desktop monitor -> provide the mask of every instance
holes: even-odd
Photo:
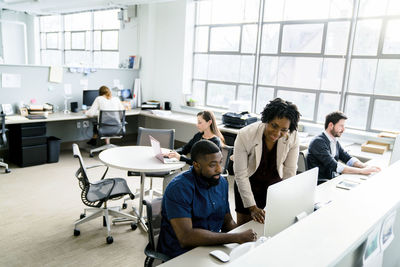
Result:
[[[397,135],[395,140],[394,143],[392,151],[390,160],[389,165],[391,165],[397,161],[400,160],[400,134],[398,135]]]
[[[123,89],[121,90],[120,91],[120,97],[122,101],[123,101],[127,99],[132,99],[132,93],[130,89]]]
[[[318,166],[312,169],[269,186],[267,191],[266,210],[266,215],[264,227],[264,236],[271,237],[275,235],[296,222],[297,218],[296,217],[303,214],[308,215],[312,213],[314,209],[315,196],[318,174]]]
[[[84,90],[83,93],[83,103],[81,104],[88,106],[88,107],[92,106],[93,103],[96,97],[99,96],[99,91],[97,90]]]

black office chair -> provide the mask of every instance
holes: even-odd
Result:
[[[107,207],[107,201],[119,199],[128,194],[132,200],[134,196],[131,192],[124,178],[110,178],[104,179],[108,170],[108,166],[106,169],[100,180],[92,183],[89,180],[86,169],[103,166],[105,165],[98,165],[89,167],[85,167],[79,148],[77,144],[73,144],[73,153],[74,157],[79,159],[80,166],[75,175],[79,182],[79,185],[82,191],[81,194],[81,201],[87,206],[92,208],[85,208],[83,213],[81,215],[79,220],[74,223],[74,236],[80,236],[80,231],[77,227],[78,225],[89,221],[103,215],[103,226],[107,226],[107,235],[106,240],[107,244],[113,243],[113,239],[111,235],[109,216],[118,217],[112,222],[129,221],[134,220],[135,222],[131,223],[131,229],[134,230],[137,228],[137,217],[119,211],[119,208],[115,207]],[[94,212],[87,216],[85,215],[87,211]]]
[[[7,147],[7,140],[6,133],[7,129],[5,127],[5,114],[0,114],[1,125],[0,132],[0,148],[4,148]],[[8,168],[8,164],[4,162],[4,161],[1,157],[0,159],[0,167],[4,167],[5,169],[5,173],[9,173],[12,171]]]
[[[99,115],[98,126],[97,124],[98,130],[98,138],[101,139],[121,138],[126,135],[126,130],[125,125],[127,124],[125,120],[125,110],[101,110]],[[107,144],[90,150],[90,157],[93,157],[93,153],[102,151],[117,146],[112,144]]]
[[[233,146],[223,145],[221,149],[222,155],[222,161],[223,167],[222,176],[226,178],[228,177],[229,173],[229,167],[232,161],[231,161],[230,157],[232,156],[233,152]]]
[[[308,150],[306,149],[304,150],[299,152],[299,154],[297,166],[297,174],[299,174],[308,170],[307,158]]]
[[[170,258],[166,255],[157,251],[157,245],[161,227],[161,216],[162,198],[157,198],[150,201],[143,200],[143,203],[146,207],[148,222],[148,236],[149,242],[146,247],[144,251],[146,258],[144,264],[145,267],[152,267],[154,260],[158,260],[162,262],[167,262]]]
[[[160,142],[160,146],[164,148],[168,148],[172,150],[174,148],[174,144],[175,130],[173,129],[154,129],[139,127],[138,129],[137,146],[151,146],[149,135],[150,135],[156,139]],[[166,172],[146,172],[144,176],[151,178],[150,183],[150,188],[144,193],[156,194],[161,197],[161,192],[154,191],[152,188],[153,177],[164,177],[169,175],[173,172],[168,171]],[[127,176],[140,176],[139,172],[128,171]],[[124,202],[123,209],[126,205]]]

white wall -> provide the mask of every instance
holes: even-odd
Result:
[[[187,1],[183,0],[178,0],[173,2],[145,5],[140,6],[139,10],[140,24],[139,55],[142,54],[142,67],[140,72],[140,76],[142,80],[142,99],[145,100],[153,99],[161,101],[171,101],[173,110],[179,110],[182,103],[182,85],[183,81],[184,65],[185,29]]]

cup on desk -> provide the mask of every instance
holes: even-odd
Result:
[[[171,106],[171,102],[167,101],[165,102],[164,103],[164,110],[171,110],[172,104]]]

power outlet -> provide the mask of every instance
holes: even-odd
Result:
[[[81,122],[78,121],[77,124],[77,128],[81,128]]]
[[[83,129],[84,128],[90,127],[89,126],[89,121],[86,120],[82,122]]]

